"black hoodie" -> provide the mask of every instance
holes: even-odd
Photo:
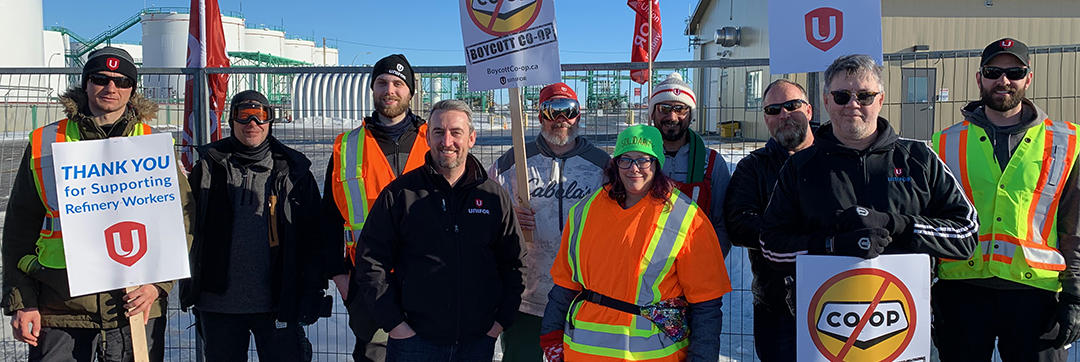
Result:
[[[886,119],[878,117],[876,139],[865,151],[844,147],[833,133],[833,124],[822,126],[815,136],[815,144],[791,157],[781,170],[765,214],[762,235],[762,253],[776,267],[793,273],[795,257],[800,254],[824,254],[824,239],[837,233],[836,217],[839,212],[856,205],[896,215],[906,221],[907,227],[892,236],[893,241],[886,247],[884,254],[925,253],[935,258],[968,259],[976,246],[978,225],[974,207],[967,200],[960,186],[944,164],[924,142],[899,138]]]

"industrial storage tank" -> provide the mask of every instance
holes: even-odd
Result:
[[[305,121],[315,119],[359,120],[370,114],[373,109],[373,102],[368,86],[370,74],[348,73],[304,73],[296,75],[290,88],[292,90],[291,111],[296,121]]]
[[[174,11],[161,11],[159,12],[147,12],[141,15],[143,54],[143,67],[186,67],[188,27],[188,14]]]
[[[284,40],[283,53],[285,58],[307,63],[312,63],[312,55],[315,44],[313,41],[299,38]]]
[[[66,54],[68,53],[70,41],[68,36],[58,31],[45,30],[43,33],[43,51],[44,61],[42,65],[46,67],[54,67],[59,68],[66,67]]]
[[[245,51],[245,22],[244,18],[237,16],[222,15],[222,26],[226,44],[226,52],[238,52]]]
[[[40,67],[44,65],[43,50],[43,23],[42,0],[25,0],[23,1],[0,1],[0,32],[4,38],[4,48],[8,49],[0,60],[0,67]]]
[[[312,58],[312,62],[316,65],[321,65],[334,66],[338,65],[338,49],[325,46],[321,47],[317,47],[313,49]]]
[[[283,30],[266,26],[260,26],[257,28],[250,27],[245,30],[245,39],[244,41],[245,51],[252,52],[259,52],[276,56],[283,57],[282,46],[285,39]]]

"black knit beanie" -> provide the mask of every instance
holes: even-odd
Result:
[[[112,47],[104,47],[90,53],[84,66],[82,74],[82,86],[85,88],[89,75],[103,71],[107,71],[119,73],[128,78],[138,83],[138,77],[137,70],[132,57],[128,52],[120,48]]]
[[[370,86],[373,88],[375,80],[380,74],[391,74],[400,78],[405,81],[410,91],[410,95],[415,94],[414,83],[414,73],[409,63],[403,54],[393,54],[379,60],[374,66],[372,73]]]

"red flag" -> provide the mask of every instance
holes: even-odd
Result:
[[[662,44],[662,36],[661,21],[659,9],[659,0],[628,0],[627,3],[636,13],[635,29],[633,40],[632,53],[632,62],[642,62],[654,60],[659,51]],[[631,79],[635,82],[642,84],[648,81],[650,76],[647,69],[631,70]],[[649,28],[648,24],[649,14],[649,2],[652,6],[652,46],[651,59],[648,51],[649,45]]]
[[[221,15],[217,0],[191,0],[189,23],[189,33],[186,64],[187,68],[229,67],[230,63],[226,53],[224,33],[222,27]],[[183,147],[182,161],[186,169],[190,169],[194,159],[194,136],[196,128],[201,126],[206,128],[209,142],[219,140],[222,136],[220,120],[224,110],[228,79],[228,74],[210,74],[208,78],[208,84],[210,119],[204,123],[199,123],[199,116],[195,106],[202,101],[194,91],[194,76],[188,76],[185,84],[184,125],[181,145],[189,147]]]

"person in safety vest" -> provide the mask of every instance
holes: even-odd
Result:
[[[810,124],[812,109],[804,89],[801,85],[785,79],[779,79],[766,86],[763,96],[765,105],[763,109],[765,123],[772,135],[765,146],[753,151],[739,162],[733,173],[725,201],[725,209],[728,234],[733,245],[746,247],[754,276],[752,289],[754,297],[754,336],[757,341],[768,341],[768,343],[756,343],[755,347],[758,358],[765,362],[776,361],[792,361],[796,360],[795,317],[790,311],[787,304],[785,279],[789,274],[771,267],[760,250],[760,235],[763,223],[762,218],[781,168],[791,155],[809,147],[814,139]]]
[[[563,233],[561,246],[550,272],[555,284],[550,293],[541,328],[541,345],[547,361],[684,361],[716,361],[719,356],[719,339],[722,321],[722,296],[731,290],[722,251],[711,223],[702,208],[679,190],[662,170],[664,165],[662,136],[656,128],[644,125],[628,127],[618,135],[613,159],[605,168],[606,181],[602,188],[576,204],[571,210]]]
[[[937,267],[938,280],[932,288],[934,340],[942,361],[991,360],[995,340],[1003,361],[1066,361],[1066,347],[1080,336],[1080,184],[1077,180],[1078,166],[1077,124],[1050,119],[1045,112],[1024,96],[1033,79],[1027,46],[1018,40],[1005,38],[990,43],[982,53],[979,71],[974,75],[982,98],[962,108],[963,121],[936,133],[933,140],[937,153],[963,185],[967,198],[973,202],[979,213],[978,245],[972,257],[940,260]]]
[[[373,205],[357,251],[357,265],[353,280],[357,296],[366,305],[381,328],[388,331],[387,361],[491,361],[493,356],[495,340],[504,328],[510,328],[518,310],[523,290],[520,255],[521,238],[509,193],[485,173],[478,159],[468,153],[477,139],[471,119],[472,112],[467,103],[459,100],[443,100],[432,106],[427,137],[430,149],[422,166],[401,176],[385,187]]]
[[[5,217],[2,246],[3,284],[2,305],[5,315],[13,316],[11,323],[15,339],[30,345],[29,361],[79,360],[128,361],[133,359],[128,316],[142,313],[146,320],[146,335],[150,360],[163,361],[166,323],[165,305],[174,283],[166,282],[143,285],[129,293],[117,290],[75,297],[70,296],[56,188],[53,176],[52,145],[56,143],[143,135],[153,132],[147,122],[157,117],[157,105],[134,91],[138,78],[136,66],[127,52],[118,48],[106,47],[90,53],[84,66],[80,85],[67,91],[60,99],[67,118],[34,130],[15,177]],[[177,166],[177,178],[187,231],[193,207],[187,180]]]
[[[662,133],[665,164],[663,171],[676,185],[678,189],[701,207],[711,222],[726,257],[731,246],[723,218],[724,199],[730,178],[730,174],[727,163],[722,155],[707,146],[699,134],[689,129],[697,103],[695,94],[679,73],[672,73],[654,88],[649,100],[650,118],[653,125]]]
[[[415,79],[413,69],[403,54],[393,54],[379,60],[373,68],[370,86],[372,90],[375,110],[360,126],[338,135],[335,140],[324,183],[323,212],[328,236],[339,241],[344,240],[345,252],[343,261],[332,266],[333,280],[349,313],[349,326],[357,339],[352,354],[355,361],[381,361],[385,358],[387,337],[385,332],[378,329],[375,321],[357,297],[350,293],[350,272],[354,269],[356,244],[371,208],[382,189],[397,177],[423,165],[428,148],[426,139],[427,127],[425,120],[413,113],[409,107],[414,94]]]
[[[181,309],[193,307],[206,361],[247,361],[249,340],[253,336],[260,361],[311,361],[311,345],[302,327],[330,314],[333,298],[325,295],[330,275],[324,272],[324,266],[340,261],[340,242],[312,236],[320,230],[320,198],[317,182],[310,170],[311,162],[301,153],[283,144],[271,134],[275,113],[265,95],[253,90],[238,92],[232,99],[229,114],[231,136],[198,148],[200,158],[190,173],[197,210],[190,258],[191,278],[180,282]]]
[[[825,71],[823,101],[831,121],[816,132],[813,145],[792,155],[781,169],[764,215],[761,236],[761,252],[772,266],[794,276],[796,256],[805,254],[853,256],[870,259],[882,254],[926,253],[932,257],[962,259],[970,257],[975,247],[978,226],[974,207],[967,201],[956,178],[924,142],[899,138],[887,120],[879,116],[884,99],[881,69],[868,55],[848,55],[836,59]]]
[[[581,115],[576,93],[570,86],[561,82],[542,87],[539,98],[539,119],[541,131],[534,141],[526,144],[527,170],[531,209],[515,206],[516,216],[523,232],[533,232],[533,243],[526,245],[525,264],[525,288],[514,328],[506,330],[502,336],[503,362],[541,361],[541,353],[538,342],[541,318],[547,301],[547,295],[553,284],[549,271],[561,243],[561,236],[568,212],[575,203],[599,189],[603,180],[603,170],[610,160],[610,156],[580,135]],[[513,149],[505,152],[490,168],[489,175],[503,186],[513,196],[517,185]]]

